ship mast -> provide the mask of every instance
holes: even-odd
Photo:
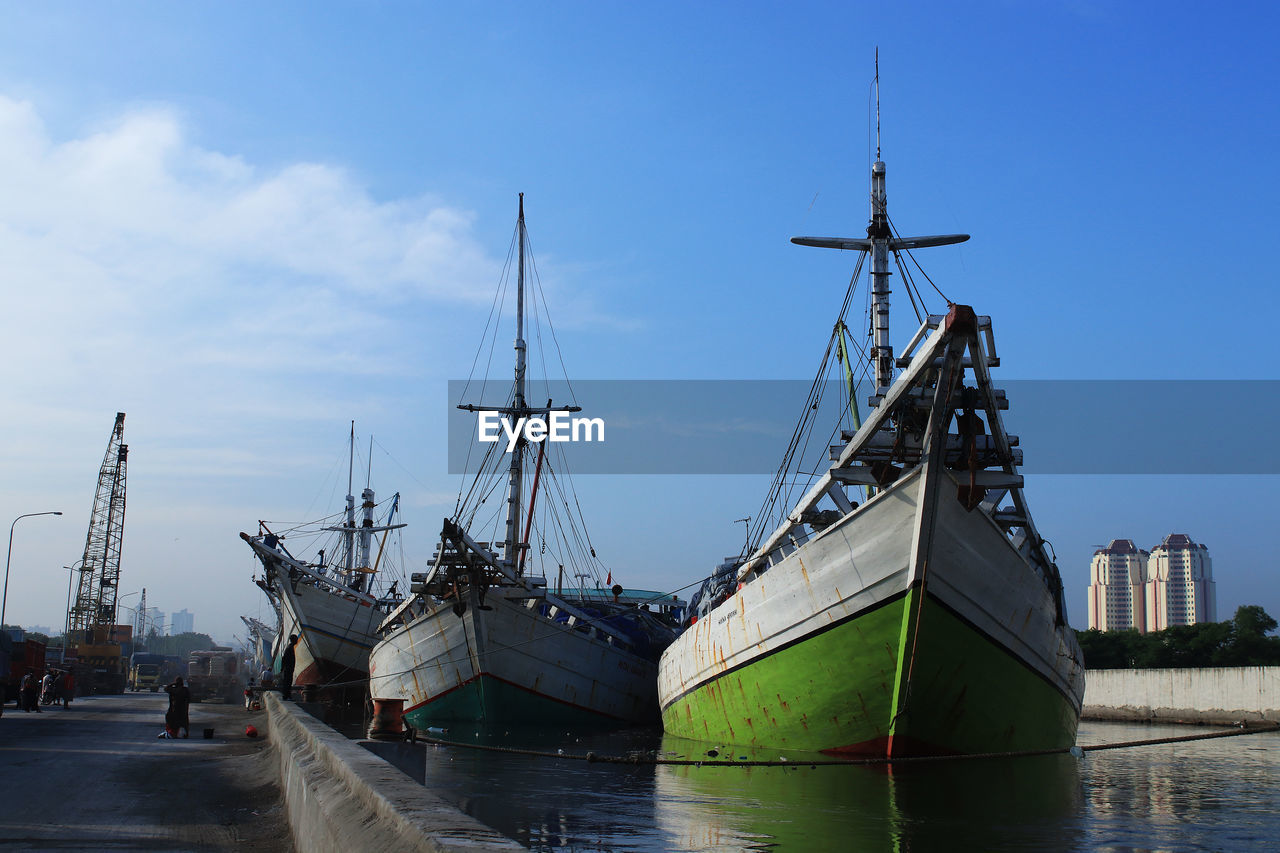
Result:
[[[341,526],[323,528],[341,534],[343,553],[335,563],[335,572],[342,583],[360,592],[365,591],[365,576],[373,574],[377,569],[370,564],[372,534],[402,528],[405,524],[392,524],[396,503],[388,514],[386,524],[380,526],[375,523],[374,512],[376,507],[375,492],[369,485],[371,477],[372,435],[370,439],[370,458],[365,487],[362,492],[362,522],[358,527],[356,521],[353,473],[354,461],[354,420],[352,420],[349,441],[349,465],[345,515]],[[336,568],[339,560],[342,568]]]
[[[526,345],[523,337],[524,325],[524,305],[525,249],[526,235],[523,205],[523,193],[520,193],[517,227],[518,258],[517,287],[516,337],[514,344],[516,359],[512,407],[517,417],[528,417],[525,397]],[[521,496],[523,469],[524,441],[520,440],[512,451],[508,475],[508,506],[504,560],[513,573],[519,565]]]
[[[355,519],[355,499],[353,493],[354,432],[354,421],[352,421],[349,442],[349,465],[348,488],[346,498],[346,506],[345,521],[343,530],[344,558],[344,572],[348,581],[355,567],[354,539]]]
[[[475,412],[495,411],[506,417],[511,424],[522,425],[532,416],[546,416],[552,412],[576,412],[581,410],[579,406],[571,405],[552,407],[549,400],[547,406],[531,407],[526,403],[526,342],[524,338],[525,290],[525,257],[527,237],[523,205],[523,193],[520,193],[516,236],[518,247],[516,335],[514,346],[516,358],[513,393],[510,405],[496,409],[474,404],[458,404],[460,410]],[[513,577],[521,575],[524,569],[519,555],[527,545],[521,535],[523,460],[527,442],[522,432],[510,454],[511,458],[508,468],[508,506],[504,544],[503,564]]]
[[[859,251],[871,254],[872,338],[870,361],[875,372],[876,394],[872,399],[874,405],[883,398],[894,379],[894,363],[893,350],[889,335],[890,290],[889,285],[889,256],[905,250],[953,244],[969,240],[969,235],[959,234],[912,237],[894,237],[888,218],[885,182],[886,167],[881,157],[878,56],[877,50],[874,84],[876,95],[876,159],[872,166],[870,220],[866,230],[867,238],[792,237],[791,242],[798,245]]]
[[[872,167],[871,198],[871,219],[866,231],[870,241],[872,261],[871,277],[872,283],[873,338],[870,356],[875,371],[877,396],[884,396],[893,379],[893,350],[889,335],[889,256],[891,233],[888,222],[885,183],[885,165],[881,157],[878,59],[878,47],[875,64],[876,118],[876,159]]]

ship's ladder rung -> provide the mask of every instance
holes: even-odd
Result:
[[[908,448],[903,451],[892,453],[888,450],[864,450],[854,455],[853,460],[863,462],[891,462],[904,465],[909,468],[920,462],[920,448]],[[1011,448],[1008,460],[993,459],[984,463],[990,465],[1006,462],[1016,467],[1023,466],[1023,451],[1019,448]],[[954,448],[948,451],[948,462],[959,470],[966,467],[966,458],[957,456],[957,453],[967,453],[966,448]],[[843,445],[831,445],[829,449],[829,460],[833,462],[840,460],[845,448]],[[992,447],[980,448],[978,452],[996,453],[996,449]]]
[[[919,408],[929,408],[932,404],[934,391],[932,387],[914,388],[903,396],[915,406]],[[1006,389],[992,389],[992,394],[999,410],[1009,410],[1009,404]],[[876,394],[867,398],[868,404],[873,407],[877,407],[883,399],[883,394]],[[966,366],[971,366],[969,358],[964,360]],[[988,366],[998,366],[988,360]]]
[[[893,431],[883,431],[873,436],[863,447],[867,450],[891,450],[895,444]],[[977,450],[982,451],[996,450],[997,445],[992,436],[984,435],[975,436],[975,443]],[[950,433],[947,437],[947,449],[967,449],[966,438],[957,433]],[[1008,434],[1006,437],[1011,448],[1020,445],[1020,437],[1015,434]],[[855,436],[855,431],[841,430],[841,439],[848,442]],[[918,449],[918,442],[914,442],[916,449]]]
[[[897,366],[906,367],[912,359],[916,348],[926,337],[929,332],[938,329],[946,319],[946,315],[935,315],[931,314],[904,348],[902,354],[897,360]],[[994,355],[994,342],[992,332],[991,317],[987,315],[976,315],[977,330],[983,334],[988,344],[988,352]]]
[[[1024,480],[1023,475],[997,470],[984,470],[970,471],[956,470],[954,474],[961,485],[972,485],[979,488],[1000,489],[1023,488]],[[853,465],[840,468],[833,468],[830,472],[833,479],[843,484],[871,486],[880,485],[880,481],[869,466]]]
[[[1025,514],[1012,510],[1001,510],[992,514],[992,519],[999,524],[1006,527],[1021,527],[1027,525],[1027,519]]]
[[[975,487],[990,489],[1021,489],[1024,485],[1024,479],[1022,475],[998,470],[979,470],[974,472],[958,471],[953,472],[962,485],[969,485],[971,480]]]

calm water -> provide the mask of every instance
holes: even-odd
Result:
[[[720,748],[720,757],[788,758],[785,767],[701,767],[612,765],[494,753],[455,747],[427,747],[425,783],[474,817],[535,850],[606,851],[824,850],[913,851],[933,850],[1228,851],[1280,849],[1280,734],[1271,733],[1208,741],[1061,756],[881,768],[809,766],[800,753]],[[620,755],[629,751],[658,749],[671,757],[703,757],[711,745],[639,731],[586,737],[546,732],[463,732],[455,728],[443,737],[543,750]],[[1082,745],[1200,732],[1189,727],[1084,723],[1078,740]]]

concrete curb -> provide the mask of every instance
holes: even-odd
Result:
[[[271,745],[277,756],[281,788],[297,850],[311,851],[439,851],[524,850],[522,846],[462,813],[382,759],[344,737],[300,709],[269,692],[264,694],[264,704],[269,716]]]

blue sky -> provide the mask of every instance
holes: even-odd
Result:
[[[1274,284],[1278,130],[1274,8],[1245,2],[1211,14],[1192,3],[711,3],[587,4],[251,3],[3,4],[0,34],[0,267],[8,308],[0,320],[6,405],[0,507],[7,515],[58,508],[64,518],[24,519],[16,530],[7,616],[36,625],[62,623],[67,566],[81,555],[97,467],[116,411],[124,410],[131,453],[123,590],[146,588],[156,607],[194,611],[198,628],[226,639],[265,604],[249,580],[255,565],[236,534],[263,518],[305,518],[342,500],[330,475],[352,419],[395,459],[374,458],[379,493],[402,490],[411,543],[425,559],[459,484],[445,466],[446,380],[465,377],[510,240],[517,192],[523,191],[539,269],[571,377],[603,379],[805,379],[815,367],[853,265],[850,256],[791,246],[790,235],[860,233],[866,214],[871,64],[878,45],[890,213],[904,232],[970,232],[970,243],[918,254],[945,294],[994,316],[1004,379],[1277,379],[1268,324],[1280,299]],[[1280,583],[1268,538],[1280,489],[1274,476],[1031,476],[1028,499],[1062,563],[1074,622],[1081,626],[1091,548],[1121,536],[1148,548],[1176,529],[1211,547],[1223,619],[1246,602],[1280,615]],[[580,477],[598,552],[631,586],[682,587],[736,548],[768,482],[763,477]],[[1272,438],[1197,399],[1174,399],[1149,418],[1203,421],[1204,438],[1235,457]],[[1082,444],[1116,441],[1104,411]],[[894,331],[900,347],[915,325],[899,311]]]

